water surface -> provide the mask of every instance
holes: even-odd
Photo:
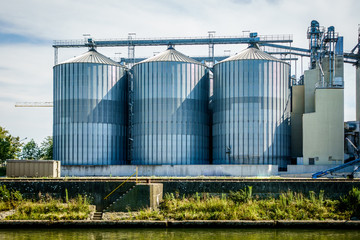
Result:
[[[287,240],[308,240],[312,239],[321,240],[356,240],[360,239],[360,230],[327,230],[305,229],[142,229],[133,228],[131,229],[122,229],[107,228],[103,229],[17,229],[0,229],[0,240],[39,240],[43,239],[48,240],[98,240],[109,239],[113,240],[138,239],[146,239],[187,240],[237,240],[241,239],[246,240]]]

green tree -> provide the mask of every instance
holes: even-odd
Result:
[[[7,159],[13,159],[17,158],[19,153],[20,153],[22,144],[21,145],[19,137],[15,137],[10,135],[8,131],[4,128],[0,126],[0,163],[4,162]]]
[[[53,158],[53,138],[51,136],[47,136],[41,144],[40,149],[41,154],[40,158],[46,160],[52,160]]]
[[[23,159],[30,159],[34,160],[39,159],[41,154],[40,149],[34,140],[35,139],[31,139],[30,141],[23,146],[21,155]]]

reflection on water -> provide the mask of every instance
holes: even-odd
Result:
[[[292,240],[308,240],[312,239],[321,240],[351,240],[360,239],[360,230],[323,230],[283,229],[135,229],[117,229],[103,229],[25,229],[21,230],[15,229],[0,229],[0,240],[38,240],[42,239],[51,240],[96,240],[111,239],[115,240],[132,239],[155,239],[178,240],[236,240],[240,239],[247,240],[272,240],[276,239],[283,240],[287,239]]]

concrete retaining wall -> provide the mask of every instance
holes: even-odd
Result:
[[[331,181],[315,180],[311,181],[299,180],[295,181],[264,179],[244,179],[237,182],[225,181],[204,181],[195,179],[190,181],[178,181],[162,180],[164,194],[169,193],[173,193],[180,196],[206,192],[218,194],[227,193],[230,191],[237,191],[248,186],[253,186],[253,195],[258,195],[262,197],[271,196],[277,196],[281,193],[285,192],[289,190],[306,194],[311,190],[318,194],[321,190],[325,190],[325,196],[334,199],[346,194],[354,187],[360,188],[360,180],[349,181],[341,180]],[[124,180],[113,180],[109,178],[100,181],[78,180],[65,179],[65,181],[58,182],[49,180],[33,180],[25,181],[0,179],[0,185],[6,185],[8,189],[19,190],[25,197],[32,198],[37,198],[39,193],[43,196],[47,194],[59,198],[65,198],[65,189],[67,189],[70,198],[75,197],[79,194],[86,195],[90,198],[93,204],[98,206],[100,204],[107,206],[113,202],[136,184],[133,182],[128,182],[115,193],[111,195],[110,199],[105,201],[102,199],[106,196],[120,184]]]
[[[360,188],[360,181],[353,182],[349,181],[300,181],[275,181],[267,180],[269,181],[255,180],[253,181],[249,180],[245,180],[240,182],[232,182],[228,181],[218,182],[203,182],[199,181],[183,182],[163,182],[164,193],[176,193],[180,196],[187,195],[191,195],[197,193],[227,193],[230,191],[237,191],[251,185],[253,194],[263,198],[270,197],[268,196],[277,197],[281,194],[289,190],[307,195],[310,191],[314,191],[317,195],[322,190],[324,190],[325,197],[337,199],[341,196],[346,194],[354,187]]]
[[[62,176],[128,176],[132,174],[136,171],[136,167],[138,167],[138,176],[177,176],[181,177],[202,176],[241,176],[245,177],[264,176],[273,176],[278,175],[278,165],[137,165],[104,165],[66,166],[62,166]]]
[[[7,188],[13,190],[17,190],[21,192],[25,198],[38,199],[47,195],[49,195],[55,198],[60,198],[65,199],[65,193],[67,190],[69,198],[76,198],[79,194],[88,198],[92,204],[96,205],[98,209],[102,209],[105,206],[109,205],[135,185],[135,182],[127,182],[106,200],[103,199],[111,192],[120,185],[124,181],[105,181],[101,182],[93,181],[73,181],[65,179],[61,182],[48,180],[37,180],[29,179],[25,181],[12,180],[8,181],[0,179],[0,185],[6,185]]]

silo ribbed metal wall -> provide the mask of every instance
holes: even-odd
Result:
[[[205,164],[209,162],[209,114],[208,110],[209,86],[206,67],[199,64],[180,62],[162,62],[146,62],[137,64],[133,68],[134,98],[134,119],[132,132],[133,140],[133,145],[132,164],[154,165],[163,164],[172,164],[176,165],[193,164]]]
[[[100,165],[125,164],[126,156],[126,139],[127,109],[127,82],[125,70],[120,66],[92,63],[67,63],[54,66],[54,106],[53,119],[54,123],[53,127],[54,141],[54,159],[61,160],[62,165]]]
[[[260,60],[236,60],[232,61],[225,61],[214,66],[214,92],[213,99],[214,103],[213,116],[213,164],[277,164],[281,167],[286,166],[286,162],[290,156],[290,128],[289,124],[290,114],[290,93],[289,86],[290,78],[289,65],[283,62],[278,61]]]

